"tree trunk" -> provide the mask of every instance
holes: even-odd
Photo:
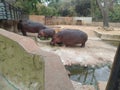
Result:
[[[102,14],[103,18],[103,26],[105,27],[109,27],[109,21],[108,10],[103,10],[103,14],[102,12],[103,16]]]
[[[103,27],[109,27],[109,15],[108,17],[109,9],[108,10],[109,6],[107,3],[108,3],[108,0],[104,0],[102,3],[100,0],[97,0],[97,2],[101,11],[103,19]],[[102,4],[103,2],[103,6]]]
[[[110,2],[108,0],[104,0],[104,5],[103,12],[104,10],[103,15],[104,13],[103,18],[103,26],[105,27],[109,27],[109,16],[108,15],[109,11],[108,7],[110,6],[106,3]]]

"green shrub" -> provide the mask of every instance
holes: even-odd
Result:
[[[113,11],[109,13],[109,17],[110,21],[115,22],[120,22],[120,5],[115,5]]]

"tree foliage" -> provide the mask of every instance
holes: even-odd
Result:
[[[47,15],[54,15],[54,13],[55,15],[54,10],[56,13],[55,8],[46,7],[45,4],[46,4],[50,2],[56,2],[56,0],[16,0],[16,2],[14,2],[14,6],[18,7],[22,9],[29,14],[38,14],[42,15],[40,14]],[[39,5],[40,4],[42,5]]]
[[[49,6],[52,7],[56,8],[58,11],[59,15],[64,16],[90,16],[91,12],[90,7],[90,0],[72,0],[66,1],[62,0],[64,1],[59,0],[59,2],[50,3]]]
[[[90,16],[91,12],[90,8],[91,10],[91,8],[90,4],[91,6],[90,1],[91,0],[75,0],[76,4],[75,7],[75,11],[76,11],[78,16]]]
[[[37,10],[36,14],[39,15],[52,16],[56,15],[57,13],[56,9],[51,7],[48,7],[39,3],[37,5]]]
[[[16,3],[15,1],[14,6],[18,7],[24,10],[28,13],[31,14],[37,11],[36,4],[40,1],[36,0],[29,0],[31,1],[27,0],[16,0]]]
[[[118,4],[116,4],[113,9],[114,10],[110,12],[109,15],[110,21],[115,22],[120,22],[120,5]]]
[[[92,16],[94,21],[95,20],[98,21],[98,20],[102,20],[103,14],[101,13],[101,9],[100,9],[98,4],[97,1],[101,2],[100,3],[104,1],[105,0],[13,0],[14,1],[13,4],[18,7],[23,9],[27,12],[29,13],[27,14],[33,14],[49,16],[49,15],[52,16],[57,16],[55,15],[60,16]],[[112,5],[108,2],[110,5],[109,4],[109,9],[107,10],[110,10],[108,14],[109,18],[110,21],[119,22],[120,17],[119,17],[120,15],[120,11],[119,13],[120,9],[119,9],[120,4],[118,5],[114,4],[114,6],[112,9]],[[116,0],[115,0],[116,2],[118,1]],[[112,0],[107,0],[110,1]],[[12,0],[10,0],[8,0],[10,1]]]

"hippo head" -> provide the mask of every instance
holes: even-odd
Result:
[[[50,43],[50,45],[54,45],[60,43],[61,43],[61,38],[57,35],[55,34],[52,39]]]
[[[38,34],[38,38],[46,36],[45,35],[43,30],[42,30],[40,30]]]

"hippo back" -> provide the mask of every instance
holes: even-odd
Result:
[[[19,30],[26,32],[38,33],[39,31],[39,30],[47,28],[46,26],[40,23],[29,21],[31,20],[20,20],[17,26],[18,27],[18,31]]]
[[[60,38],[61,38],[61,40],[64,44],[68,44],[72,45],[81,43],[85,43],[87,41],[88,37],[88,36],[85,32],[78,30],[74,29],[76,30],[70,29],[65,29],[63,30],[56,35]]]
[[[40,23],[29,21],[25,22],[22,23],[24,29],[28,32],[38,33],[39,31],[39,30],[47,28],[46,26]]]
[[[47,35],[51,37],[55,34],[55,30],[51,28],[46,28],[48,29],[43,30]]]

